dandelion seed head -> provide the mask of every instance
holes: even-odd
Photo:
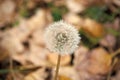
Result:
[[[62,55],[65,54],[69,54],[73,53],[76,48],[78,47],[78,43],[80,42],[80,39],[78,31],[71,25],[63,21],[59,21],[57,22],[56,22],[48,26],[45,31],[45,39],[46,45],[49,50],[53,52],[58,53]]]

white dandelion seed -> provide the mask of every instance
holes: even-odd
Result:
[[[46,45],[49,50],[53,52],[58,53],[62,55],[65,54],[69,54],[73,53],[76,48],[78,47],[78,43],[80,42],[80,39],[78,31],[71,25],[66,23],[63,21],[57,21],[59,22],[55,22],[55,23],[48,26],[48,28],[46,28],[45,33],[45,39]]]

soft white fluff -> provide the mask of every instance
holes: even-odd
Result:
[[[79,41],[80,43],[80,39],[78,31],[73,26],[69,24],[64,22],[65,21],[59,21],[57,22],[56,22],[48,26],[45,31],[45,39],[46,45],[49,50],[53,52],[58,53],[62,55],[66,54],[70,54],[74,52],[74,51],[78,46]]]

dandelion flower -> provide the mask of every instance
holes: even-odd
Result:
[[[46,45],[49,50],[53,52],[58,53],[62,55],[65,54],[69,54],[73,53],[76,48],[78,47],[78,42],[79,44],[80,38],[78,32],[73,26],[63,21],[59,21],[57,22],[56,22],[48,26],[45,31],[45,39]]]

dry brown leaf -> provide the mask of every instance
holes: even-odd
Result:
[[[89,50],[87,48],[82,46],[83,47],[79,47],[79,48],[75,53],[74,65],[76,70],[78,71],[79,75],[82,80],[93,80],[91,79],[96,80],[104,80],[105,76],[103,75],[106,75],[109,71],[111,68],[112,58],[110,54],[103,48],[99,47],[100,48],[96,48],[91,51],[87,51]]]
[[[100,43],[101,45],[109,48],[109,47],[113,48],[114,47],[116,43],[116,39],[115,36],[111,35],[112,34],[107,34],[106,36],[101,39]]]
[[[12,59],[22,64],[23,65],[31,65],[32,63],[28,61],[27,60],[30,52],[29,51],[25,51],[21,54],[18,54],[12,55]]]
[[[115,4],[120,7],[120,0],[112,0],[114,4]]]
[[[66,0],[66,4],[67,8],[71,11],[69,12],[78,13],[79,13],[83,11],[85,8],[85,6],[78,1],[76,0]]]
[[[87,7],[94,5],[103,5],[103,4],[105,0],[77,0],[81,2],[80,3]]]
[[[104,31],[103,26],[99,23],[96,22],[96,21],[89,19],[85,19],[84,26],[82,27],[85,32],[94,37],[100,37],[104,35]]]
[[[44,47],[45,46],[44,35],[44,31],[41,29],[39,29],[34,32],[33,33],[31,36],[32,36],[32,42],[36,44],[37,45],[39,45]]]
[[[46,66],[47,64],[47,54],[50,52],[44,48],[34,44],[35,43],[30,43],[30,47],[29,50],[27,50],[21,54],[19,54],[13,55],[13,59],[19,62],[23,65],[27,65],[30,64],[28,65],[41,66]]]
[[[74,65],[75,67],[79,66],[84,65],[84,60],[86,59],[88,51],[89,51],[89,49],[83,46],[81,46],[77,49],[79,50],[76,50],[74,55],[75,57],[74,61]],[[86,63],[86,62],[85,61],[85,63]]]
[[[54,65],[57,65],[58,54],[56,53],[51,53],[47,54],[47,57],[49,62]],[[71,60],[71,56],[69,55],[63,55],[65,56],[61,56],[61,58],[60,65],[63,66],[68,65],[69,64]]]
[[[0,43],[0,45],[4,50],[8,51],[8,55],[10,53],[11,55],[15,55],[14,54],[22,52],[24,49],[23,45],[22,45],[18,39],[19,38],[14,37],[9,33],[5,33],[4,35],[3,33],[2,39]]]
[[[37,40],[34,42],[41,43],[43,45],[45,44],[41,42],[42,40],[43,42],[43,34],[38,35],[39,32],[40,34],[42,30],[43,31],[46,25],[48,25],[52,20],[50,13],[47,12],[47,10],[41,9],[37,12],[37,13],[28,20],[21,19],[20,24],[18,26],[14,27],[11,29],[5,32],[4,33],[1,38],[0,46],[5,50],[8,51],[8,54],[13,55],[17,56],[16,55],[15,53],[24,53],[24,50],[26,50],[26,48],[23,43],[29,41],[29,35],[30,37],[33,33],[34,36],[34,37],[32,36],[34,41],[35,38],[36,40],[36,36],[35,36],[36,34],[34,35],[33,32],[37,33],[37,38],[38,37],[41,36],[41,38],[39,40],[41,41],[37,41]],[[34,31],[37,29],[38,29],[38,31]],[[30,51],[27,52],[31,53]]]
[[[74,67],[69,66],[67,67],[60,67],[59,72],[59,76],[60,80],[80,80],[77,72],[74,68]],[[53,76],[54,76],[55,70],[53,70]],[[53,78],[54,78],[55,77],[53,77]],[[52,80],[53,80],[53,79],[52,78]]]
[[[73,24],[75,27],[76,28],[79,30],[81,29],[81,25],[82,27],[84,22],[83,18],[82,18],[76,14],[74,13],[69,13],[65,15],[64,16],[64,20],[68,22],[69,23]]]
[[[16,6],[15,1],[11,0],[3,0],[0,4],[0,27],[7,23],[8,23],[12,22],[15,17],[15,10]]]
[[[89,66],[88,71],[93,74],[104,74],[108,73],[111,67],[112,59],[111,55],[105,50],[102,48],[96,48],[92,50],[91,53]]]
[[[120,78],[120,71],[118,71],[115,76],[113,76],[112,75],[111,80],[119,80]]]
[[[120,18],[117,18],[114,20],[113,27],[115,30],[119,30],[120,28]]]
[[[108,5],[108,6],[112,12],[118,12],[119,10],[120,5],[120,1],[118,0],[105,0],[105,4]]]
[[[70,80],[72,79],[63,75],[59,75],[58,78],[60,80]]]
[[[22,73],[16,72],[13,73],[13,75],[10,73],[7,76],[5,80],[11,80],[11,79],[14,79],[14,80],[23,80],[24,76]],[[13,76],[13,75],[15,75]]]
[[[36,13],[36,15],[31,17],[28,21],[29,22],[27,22],[30,28],[33,29],[36,27],[38,27],[42,29],[42,28],[46,28],[44,27],[53,21],[50,11],[49,13],[49,10],[43,9],[39,9]]]
[[[43,69],[40,69],[36,71],[31,73],[26,76],[25,77],[23,80],[45,80],[47,78],[48,74],[45,70],[45,68],[41,68]]]
[[[32,65],[39,66],[46,66],[47,64],[47,55],[49,52],[46,48],[38,46],[31,42],[30,47],[30,52],[29,56],[27,60],[28,61],[32,63],[34,64]]]

